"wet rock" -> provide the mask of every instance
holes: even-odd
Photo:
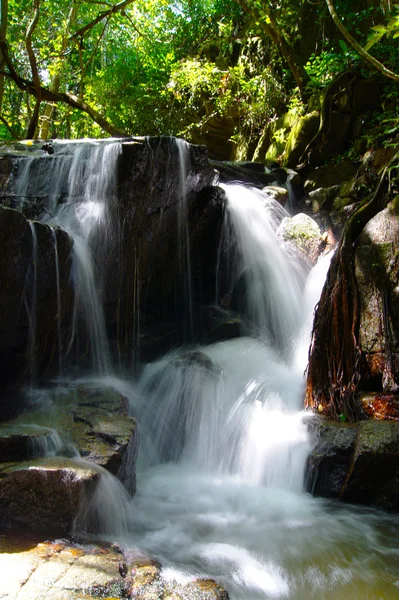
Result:
[[[38,459],[9,465],[3,463],[0,467],[0,527],[4,529],[39,532],[57,536],[67,535],[72,529],[82,496],[92,494],[99,480],[99,471],[93,466],[69,459],[59,457]]]
[[[308,193],[311,191],[321,188],[329,188],[333,186],[339,185],[354,178],[358,169],[358,165],[351,161],[343,161],[339,163],[318,167],[312,170],[306,175],[306,179],[304,183],[304,190]]]
[[[162,575],[162,569],[160,564],[153,561],[138,561],[128,566],[126,581],[129,582],[129,598],[139,600],[185,600],[189,598],[191,600],[228,600],[229,596],[225,589],[213,580],[209,579],[198,579],[185,584],[182,584],[172,580],[165,580]]]
[[[18,597],[22,600],[40,600],[47,598],[58,600],[88,600],[93,597],[126,598],[127,594],[125,583],[119,573],[119,565],[123,554],[115,548],[92,544],[75,544],[62,540],[37,543],[26,538],[22,540],[8,537],[1,540],[0,567],[2,574],[7,573],[7,577],[2,577],[1,591],[3,600],[13,600]]]
[[[399,427],[397,422],[391,421],[378,421],[372,420],[358,423],[358,437],[355,451],[352,461],[351,470],[348,474],[348,480],[341,496],[344,501],[378,506],[386,510],[399,510]]]
[[[313,448],[308,460],[305,477],[307,490],[316,496],[321,496],[329,498],[340,498],[349,471],[357,437],[357,426],[328,421],[320,417],[315,416],[306,421],[310,436],[310,440]]]
[[[366,389],[390,391],[394,391],[395,385],[399,385],[399,255],[397,250],[399,238],[399,220],[391,208],[387,208],[368,223],[361,235],[356,252],[355,271],[361,306],[360,325],[360,332],[359,337],[366,361],[368,371],[364,368],[363,379]]]
[[[261,190],[276,201],[284,207],[289,199],[288,190],[284,188],[277,186],[266,186]]]
[[[322,239],[319,226],[310,216],[300,213],[292,217],[287,217],[283,219],[276,233],[277,237],[288,245],[293,245],[302,257],[306,258],[310,263],[314,264],[325,246]]]
[[[399,427],[397,421],[387,420],[376,420],[362,421],[356,424],[338,423],[314,417],[307,423],[314,446],[308,461],[307,470],[307,489],[315,495],[340,499],[348,502],[375,506],[387,510],[399,510]]]
[[[134,494],[136,482],[135,468],[138,449],[138,432],[136,420],[128,415],[128,400],[114,389],[80,384],[71,389],[55,389],[42,392],[42,397],[35,401],[40,404],[36,410],[24,413],[10,425],[14,427],[23,427],[28,422],[55,429],[64,442],[58,453],[78,452],[82,458],[104,468],[119,478],[130,494]]]
[[[68,235],[60,229],[52,229],[46,225],[39,223],[30,224],[20,212],[0,206],[0,237],[1,241],[0,266],[0,378],[3,386],[14,382],[28,370],[27,358],[28,354],[31,369],[37,372],[49,369],[59,362],[56,350],[60,333],[67,339],[69,332],[67,325],[72,309],[72,289],[70,277],[71,267],[70,255],[72,243]],[[56,277],[55,243],[57,243],[59,282]],[[61,321],[57,326],[57,319],[59,303],[63,306]],[[32,229],[36,238],[36,251]],[[34,339],[32,334],[34,322]],[[37,373],[31,372],[31,376]]]
[[[32,424],[16,423],[4,423],[0,424],[0,462],[15,461],[24,460],[30,458],[34,458],[57,452],[60,442],[58,434],[53,429]]]

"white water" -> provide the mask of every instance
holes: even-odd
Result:
[[[18,175],[16,193],[24,202],[29,198],[50,199],[50,208],[45,210],[42,220],[52,225],[61,226],[74,240],[72,255],[75,298],[73,333],[69,348],[73,345],[79,322],[85,323],[88,337],[90,341],[91,367],[94,372],[103,375],[110,371],[110,357],[101,297],[102,289],[102,280],[101,276],[104,257],[111,243],[117,243],[119,232],[115,224],[115,212],[117,160],[121,150],[121,143],[113,140],[98,142],[91,140],[82,140],[78,142],[65,144],[61,142],[54,144],[54,154],[45,160],[41,157],[28,158]],[[59,342],[59,364],[63,361],[61,344]],[[94,237],[99,234],[99,243]],[[55,256],[58,251],[55,245]]]

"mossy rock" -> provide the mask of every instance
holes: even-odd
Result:
[[[283,165],[294,169],[298,164],[306,148],[318,131],[319,125],[319,116],[318,112],[314,111],[296,120],[288,136],[286,145],[284,151]]]

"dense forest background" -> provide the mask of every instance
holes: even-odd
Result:
[[[298,117],[313,109],[320,110],[324,90],[341,74],[348,71],[358,71],[365,77],[380,77],[384,110],[373,117],[371,127],[389,144],[399,130],[399,108],[396,100],[399,75],[399,5],[387,0],[192,0],[123,0],[119,2],[91,0],[2,0],[0,38],[0,139],[69,138],[140,135],[178,135],[194,142],[218,147],[221,158],[249,158],[266,128],[288,110]],[[283,127],[273,130],[277,142],[286,134]]]

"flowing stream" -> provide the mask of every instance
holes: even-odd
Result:
[[[304,469],[310,449],[302,406],[305,368],[314,306],[320,294],[330,259],[325,256],[309,274],[279,243],[275,232],[286,212],[266,195],[237,185],[224,187],[228,200],[228,219],[236,234],[237,246],[231,268],[232,286],[241,280],[244,287],[244,311],[251,325],[242,337],[204,347],[189,346],[174,350],[160,360],[146,366],[138,382],[132,383],[112,378],[101,305],[101,286],[96,282],[87,240],[96,226],[108,229],[106,196],[112,196],[113,182],[107,179],[107,195],[98,186],[99,174],[118,152],[118,144],[109,143],[100,149],[87,171],[87,149],[84,144],[71,159],[68,202],[71,206],[76,193],[84,197],[65,221],[67,210],[54,206],[58,223],[74,235],[78,302],[86,316],[93,345],[93,369],[106,385],[112,385],[130,398],[131,414],[137,418],[141,433],[136,496],[130,500],[116,487],[98,490],[98,510],[105,515],[104,531],[133,552],[160,560],[164,577],[183,581],[195,577],[212,577],[225,586],[233,600],[285,598],[292,600],[367,600],[399,598],[399,526],[394,517],[366,508],[352,507],[313,498],[304,492]],[[182,261],[187,265],[187,231],[181,223]],[[24,194],[28,194],[29,172],[26,173]],[[117,525],[113,530],[113,511],[118,511]],[[106,496],[121,495],[109,503]],[[85,181],[83,192],[75,187]]]

